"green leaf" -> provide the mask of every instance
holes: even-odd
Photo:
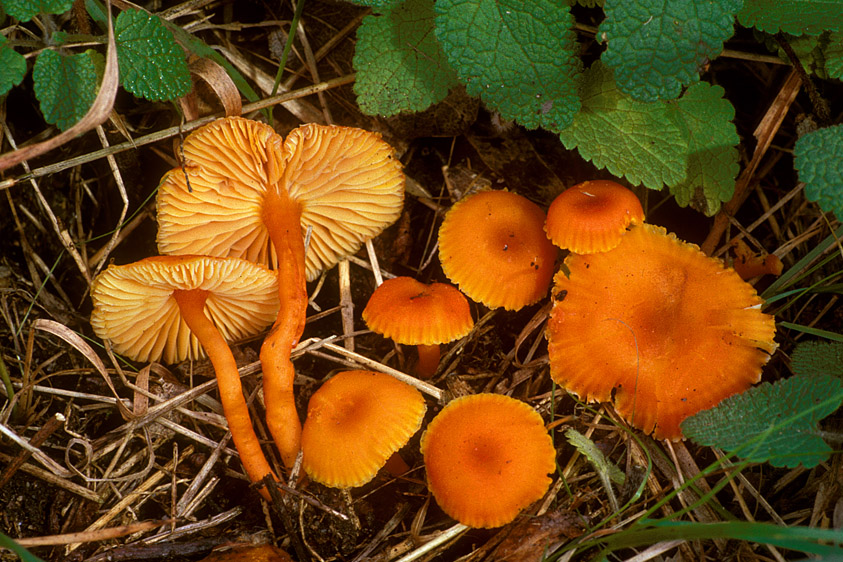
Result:
[[[839,220],[843,218],[843,123],[834,126],[821,129],[805,134],[796,141],[794,148],[794,167],[798,172],[799,180],[806,184],[805,194],[808,199],[818,203],[823,212],[833,212]]]
[[[115,23],[115,37],[121,81],[124,88],[135,95],[153,101],[175,99],[188,93],[192,85],[188,68],[183,51],[174,39],[172,34],[163,24],[158,16],[148,14],[140,10],[128,9],[119,14]]]
[[[569,428],[565,433],[568,442],[578,450],[594,467],[605,486],[609,487],[609,481],[613,482],[617,485],[623,485],[625,478],[625,474],[613,463],[607,459],[594,442],[573,428]]]
[[[552,130],[560,130],[568,126],[580,107],[576,83],[580,67],[575,36],[571,29],[573,22],[569,7],[562,0],[537,0],[525,3],[521,0],[440,0],[435,3],[436,16],[435,31],[449,61],[470,95],[479,95],[486,104],[499,112],[506,119],[514,119],[527,128],[543,127]]]
[[[47,122],[56,125],[62,130],[67,130],[84,116],[94,101],[98,87],[95,65],[89,53],[81,53],[65,56],[51,50],[46,50],[39,55],[34,65],[33,71],[34,89],[36,97],[39,101],[42,114]]]
[[[455,72],[450,68],[440,45],[434,35],[434,13],[432,0],[408,0],[399,6],[365,17],[357,33],[357,43],[353,63],[357,73],[354,90],[358,97],[358,104],[365,113],[373,115],[391,116],[401,112],[419,112],[440,101],[446,97],[450,88],[458,84]]]
[[[843,0],[745,0],[743,9],[737,15],[739,23],[747,27],[753,27],[769,33],[776,33],[781,31],[794,35],[808,34],[817,35],[826,30],[839,31],[843,28]]]
[[[567,149],[577,148],[581,156],[599,168],[606,168],[615,176],[625,176],[632,184],[643,184],[649,188],[659,190],[665,185],[677,185],[685,179],[688,147],[685,133],[671,118],[667,105],[661,102],[642,102],[625,95],[616,87],[611,70],[598,61],[583,74],[580,91],[583,106],[570,127],[560,132],[560,138]]]
[[[8,45],[5,37],[0,34],[0,96],[4,95],[13,87],[20,83],[23,79],[26,73],[27,67],[25,58]]]
[[[2,533],[0,533],[0,547],[10,550],[16,554],[20,558],[22,562],[43,562],[43,560],[32,554],[27,550],[16,543],[13,539]]]
[[[831,33],[829,36],[829,42],[825,52],[825,70],[830,78],[843,79],[843,33]]]
[[[622,91],[641,101],[676,98],[683,87],[698,80],[700,68],[722,51],[724,41],[732,35],[734,17],[744,0],[672,0],[668,2],[664,0],[607,0],[604,9],[607,18],[599,25],[598,37],[609,42],[602,56],[603,63],[615,70],[615,80]]]
[[[740,394],[727,398],[714,408],[700,412],[682,422],[681,427],[685,436],[701,444],[721,448],[751,462],[768,462],[774,466],[794,468],[801,463],[807,468],[813,467],[828,458],[832,450],[817,434],[817,422],[837,410],[843,400],[843,382],[828,375],[814,377],[795,376],[772,384],[764,383]]]
[[[61,14],[68,11],[72,6],[74,0],[0,0],[0,4],[7,14],[15,18],[21,22],[26,22],[39,13],[50,14]]]
[[[735,111],[731,103],[723,98],[724,90],[719,86],[713,86],[705,82],[700,82],[691,86],[679,100],[667,104],[674,120],[683,132],[688,146],[687,170],[685,180],[668,186],[679,205],[684,207],[690,204],[699,211],[711,216],[719,211],[721,203],[730,200],[734,192],[735,179],[739,171],[737,146],[740,140],[733,122]]]
[[[799,376],[816,376],[829,375],[843,380],[843,343],[837,342],[808,341],[798,344],[791,356],[791,367],[794,373]]]

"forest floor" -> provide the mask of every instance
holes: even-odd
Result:
[[[836,529],[843,523],[843,463],[839,454],[811,469],[750,465],[731,471],[727,463],[690,487],[684,485],[721,457],[718,451],[686,442],[661,442],[627,428],[609,405],[582,404],[551,383],[544,330],[550,307],[547,299],[514,313],[472,304],[477,325],[469,336],[448,349],[433,384],[456,395],[490,391],[510,395],[537,408],[555,438],[559,469],[547,494],[513,523],[498,529],[456,529],[427,491],[418,435],[401,451],[412,470],[400,479],[382,475],[366,486],[343,493],[311,483],[299,493],[313,499],[269,506],[250,485],[226,436],[210,365],[203,361],[170,366],[116,363],[90,329],[90,279],[108,263],[127,263],[156,254],[155,192],[162,174],[178,164],[179,128],[190,129],[172,104],[147,102],[122,92],[114,105],[123,130],[106,121],[101,136],[91,132],[0,176],[0,352],[16,396],[1,403],[0,422],[27,442],[45,425],[53,429],[30,459],[9,473],[0,490],[0,532],[22,542],[44,560],[198,560],[232,545],[275,544],[299,560],[395,560],[436,539],[442,542],[419,560],[539,560],[544,554],[566,560],[565,544],[620,531],[657,505],[651,518],[666,518],[681,511],[687,521],[753,521]],[[367,10],[335,2],[308,2],[303,19],[311,52],[320,55],[314,69],[298,44],[287,65],[290,91],[332,81],[324,90],[272,108],[273,127],[283,136],[305,121],[335,123],[377,131],[396,149],[408,178],[402,217],[373,242],[377,263],[384,275],[410,275],[427,282],[446,281],[436,254],[436,233],[444,214],[469,188],[507,188],[546,208],[562,190],[587,179],[616,179],[564,148],[556,135],[511,125],[459,90],[425,114],[386,119],[363,115],[352,91],[354,32]],[[788,269],[837,227],[804,198],[791,161],[798,123],[812,110],[806,94],[789,80],[791,68],[773,57],[717,58],[709,71],[725,87],[737,110],[735,121],[742,143],[742,170],[754,163],[746,197],[711,244],[711,254],[729,261],[732,238],[742,233],[754,251],[776,254]],[[297,405],[303,418],[312,392],[335,371],[362,366],[353,354],[409,373],[415,353],[368,331],[360,315],[376,283],[365,248],[350,260],[347,272],[334,267],[308,286],[312,298],[303,339],[310,345],[295,355]],[[287,5],[274,15],[263,3],[192,3],[177,21],[181,26],[203,21],[200,34],[208,44],[223,46],[266,98],[274,75],[272,48],[279,43],[278,21],[287,25],[293,14]],[[788,560],[801,554],[748,540],[675,540],[621,552],[617,559],[705,560]],[[646,209],[648,220],[697,245],[710,238],[716,219],[677,205],[667,193],[633,187]],[[56,134],[39,116],[29,83],[1,101],[0,124],[19,145]],[[592,465],[565,442],[563,432],[570,427],[589,437],[626,475],[627,485],[615,491],[621,504],[632,500],[621,517],[615,516],[606,490]],[[843,333],[843,310],[835,293],[819,293],[776,319]],[[259,338],[233,344],[247,392],[260,388]],[[778,329],[779,348],[765,368],[762,380],[773,381],[789,375],[789,354],[805,334]],[[21,446],[6,438],[0,440],[0,473],[23,451]],[[64,545],[26,540],[80,532]],[[261,435],[266,436],[260,395],[252,407]],[[203,115],[219,114],[212,94],[204,91]],[[126,143],[126,134],[139,143],[85,158],[106,147]],[[775,279],[769,275],[752,280],[759,293]],[[755,139],[769,138],[768,147],[754,159]],[[825,421],[827,430],[841,429],[839,413]],[[834,270],[834,261],[808,279],[820,279]],[[429,400],[427,421],[442,408]],[[125,527],[119,537],[102,535],[103,530]],[[577,560],[596,554],[595,548],[578,551]],[[278,467],[279,460],[268,444],[265,452]],[[8,136],[3,136],[0,152],[10,151]],[[244,116],[262,120],[263,112],[253,111]],[[51,422],[60,413],[65,423]]]

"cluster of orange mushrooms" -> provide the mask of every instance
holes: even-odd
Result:
[[[303,427],[295,407],[291,353],[303,333],[308,299],[305,284],[396,221],[403,205],[404,175],[392,149],[374,133],[347,127],[304,125],[282,139],[270,126],[242,118],[225,118],[200,128],[185,140],[183,165],[165,174],[158,191],[159,256],[108,268],[94,281],[92,326],[117,352],[137,361],[178,362],[208,356],[215,368],[221,400],[233,440],[249,478],[256,483],[272,473],[254,429],[228,342],[269,330],[260,350],[267,424],[284,464],[291,469],[301,450],[303,471],[314,481],[341,488],[364,485],[383,467],[397,474],[409,469],[397,453],[422,426],[427,404],[419,390],[384,373],[351,370],[333,375],[311,398]],[[566,190],[552,204],[547,212],[523,197],[504,190],[475,192],[452,206],[439,229],[439,254],[445,276],[459,287],[398,276],[376,288],[362,315],[370,329],[401,344],[418,346],[417,377],[428,378],[438,369],[439,346],[466,336],[474,324],[466,296],[488,307],[515,310],[543,299],[554,281],[553,306],[546,332],[552,380],[586,401],[613,401],[617,412],[633,426],[664,439],[680,439],[680,421],[759,381],[761,369],[775,348],[773,318],[761,312],[761,298],[733,270],[645,221],[641,205],[633,193],[612,181],[590,181]],[[430,490],[445,512],[467,526],[493,527],[505,524],[548,491],[557,453],[540,415],[525,403],[503,395],[479,394],[451,400],[428,425],[420,441]],[[557,246],[570,251],[556,277]]]

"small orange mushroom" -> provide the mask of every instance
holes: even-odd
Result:
[[[543,230],[545,215],[541,208],[522,196],[508,191],[489,190],[475,193],[456,203],[447,213],[439,230],[439,254],[444,274],[470,298],[492,308],[502,307],[508,310],[517,310],[537,301],[546,295],[553,273],[557,251],[547,238]]]
[[[417,345],[419,359],[415,369],[420,378],[430,378],[437,369],[440,358],[440,344],[448,343],[464,336],[471,330],[474,324],[467,299],[460,291],[453,286],[441,283],[425,284],[410,277],[396,277],[381,284],[372,294],[362,314],[364,320],[370,329],[403,345]]]
[[[420,428],[426,409],[424,398],[418,390],[386,374],[368,371],[345,371],[337,374],[322,385],[311,397],[302,433],[303,469],[312,480],[331,487],[346,488],[362,486],[374,478],[377,473]]]
[[[633,192],[618,183],[607,180],[594,180],[580,183],[564,191],[554,199],[547,212],[546,233],[555,245],[579,254],[584,254],[608,251],[619,243],[629,225],[644,221],[644,212],[640,202]]]
[[[553,295],[557,295],[546,331],[552,379],[586,401],[613,401],[617,412],[631,424],[660,439],[681,439],[680,422],[689,415],[711,407],[732,394],[741,392],[760,379],[761,369],[776,348],[774,319],[761,311],[762,299],[732,270],[701,252],[697,246],[683,242],[659,227],[641,223],[626,233],[618,246],[607,252],[586,255],[572,254],[564,261],[569,274],[561,271],[555,277]]]
[[[754,253],[742,239],[736,239],[731,241],[730,245],[734,252],[735,256],[732,262],[732,267],[740,276],[743,280],[749,280],[755,277],[767,274],[777,276],[781,275],[783,268],[783,264],[776,254],[759,255]]]
[[[185,167],[171,170],[163,177],[158,194],[159,250],[165,254],[199,253],[208,255],[241,257],[278,267],[279,315],[261,349],[267,424],[286,466],[292,467],[300,448],[301,424],[295,406],[293,387],[295,371],[289,356],[304,330],[307,302],[306,281],[360,247],[365,240],[375,236],[398,218],[403,202],[404,175],[391,147],[375,133],[349,127],[305,125],[293,130],[284,141],[270,126],[235,116],[215,121],[190,134],[184,144]],[[310,245],[305,253],[304,238],[311,229]]]
[[[449,403],[430,423],[422,436],[421,445],[426,467],[429,488],[443,511],[461,523],[471,527],[486,528],[499,527],[512,521],[525,508],[543,496],[552,481],[548,475],[554,472],[556,451],[540,415],[526,403],[499,394],[478,394],[458,398]]]
[[[111,265],[94,280],[91,293],[94,306],[90,323],[98,337],[111,341],[116,351],[138,361],[158,361],[174,362],[201,357],[203,348],[214,366],[221,400],[233,441],[248,475],[254,483],[272,474],[252,425],[236,364],[226,340],[233,340],[257,333],[273,322],[278,310],[277,278],[274,272],[243,259],[199,256],[156,256],[123,266]]]

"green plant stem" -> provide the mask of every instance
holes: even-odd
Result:
[[[304,4],[304,0],[297,0],[296,7],[287,38],[276,75],[271,95],[271,96],[275,96],[279,87],[289,53],[291,49],[296,34],[296,30],[301,16],[303,12]]]
[[[0,380],[1,378],[5,389],[8,401],[12,402],[11,401],[14,396],[14,388],[11,381],[6,365],[2,357],[2,354],[0,354]],[[12,410],[11,414],[14,416],[17,405]]]

